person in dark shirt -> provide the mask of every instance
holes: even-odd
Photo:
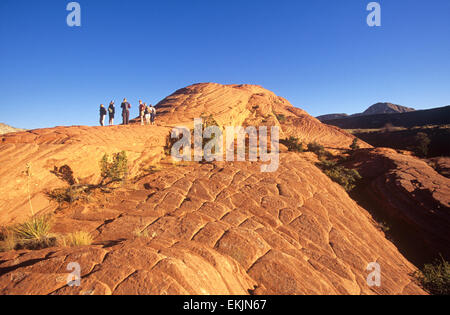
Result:
[[[114,125],[115,111],[115,105],[114,101],[111,101],[108,109],[109,115],[109,124],[110,126]]]
[[[121,105],[122,111],[123,125],[128,125],[129,123],[130,110],[131,106],[130,103],[128,103],[126,98],[125,97]]]
[[[152,105],[150,105],[151,122],[152,125],[155,125],[156,112],[156,108]]]
[[[107,112],[103,104],[101,104],[100,107],[100,125],[103,126],[104,126],[105,117],[107,113]]]

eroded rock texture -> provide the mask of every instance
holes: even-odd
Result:
[[[27,187],[29,183],[31,200],[36,213],[55,212],[53,233],[62,235],[79,231],[90,232],[94,238],[94,245],[78,248],[57,247],[35,251],[11,251],[0,254],[0,294],[356,294],[424,294],[411,277],[415,268],[379,230],[367,211],[356,204],[338,184],[334,183],[316,167],[310,153],[281,153],[280,168],[275,173],[261,173],[260,163],[243,162],[239,163],[218,162],[210,164],[194,163],[172,164],[164,159],[164,149],[171,126],[193,123],[193,118],[212,115],[220,125],[280,125],[284,138],[293,135],[306,142],[316,141],[330,148],[342,150],[348,148],[354,137],[336,128],[325,125],[271,92],[256,86],[240,85],[199,84],[178,91],[158,104],[159,126],[65,127],[30,131],[2,136],[0,144],[0,224],[5,226],[28,219],[30,213]],[[68,164],[77,178],[86,183],[99,182],[98,162],[104,153],[113,153],[126,150],[130,161],[130,183],[109,194],[96,194],[90,202],[83,202],[61,209],[46,197],[45,191],[65,185],[49,171]],[[369,287],[366,280],[370,272],[365,269],[371,261],[379,263],[382,269],[382,287]],[[82,278],[80,287],[67,287],[68,265],[71,261],[80,264]],[[31,164],[32,176],[23,174],[27,164]],[[150,167],[162,163],[157,171]],[[371,147],[361,142],[361,147]]]
[[[400,229],[404,228],[404,243],[409,244],[409,251],[419,263],[430,262],[441,253],[448,261],[450,253],[450,180],[440,174],[424,161],[410,155],[400,154],[391,149],[379,148],[361,150],[354,155],[354,160],[350,163],[353,167],[357,167],[366,181],[364,189],[365,194],[370,200],[373,206],[396,221]]]
[[[97,245],[78,249],[63,249],[55,248],[34,252],[11,252],[0,255],[0,292],[4,294],[34,293],[43,294],[76,294],[81,293],[114,294],[261,294],[390,294],[423,293],[408,275],[415,269],[376,228],[368,213],[354,202],[339,185],[333,183],[314,166],[297,154],[285,154],[279,170],[273,174],[262,174],[257,163],[246,163],[178,166],[170,167],[139,180],[137,189],[117,191],[103,203],[81,206],[58,214],[54,230],[59,233],[83,230],[93,233]],[[65,285],[67,274],[66,267],[69,262],[78,262],[82,267],[82,287],[70,288]],[[366,268],[370,262],[378,262],[382,268],[382,287],[370,288],[365,281],[369,273]],[[135,236],[136,228],[143,232],[140,237]]]

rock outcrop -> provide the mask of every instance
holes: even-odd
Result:
[[[171,163],[165,156],[164,147],[172,126],[193,124],[193,118],[212,116],[221,125],[279,125],[285,137],[294,136],[305,142],[316,141],[332,149],[347,149],[355,137],[335,127],[327,126],[268,91],[256,86],[239,85],[198,84],[178,91],[158,104],[158,126],[62,127],[10,134],[0,138],[0,224],[4,226],[23,221],[29,217],[29,197],[36,213],[54,213],[53,233],[61,235],[79,231],[89,232],[94,238],[93,245],[77,248],[56,247],[35,251],[23,250],[0,253],[0,294],[424,294],[411,275],[416,269],[381,232],[367,211],[356,204],[340,186],[329,179],[311,162],[313,153],[281,153],[279,169],[273,173],[261,173],[260,162]],[[99,181],[98,161],[106,153],[114,153],[123,150],[127,151],[131,167],[128,184],[110,193],[98,193],[88,202],[80,202],[61,208],[47,198],[45,192],[65,185],[50,172],[56,167],[69,165],[81,182],[91,183]],[[77,263],[81,268],[81,287],[71,287],[67,285],[69,263]],[[366,279],[372,271],[366,268],[374,261],[381,266],[381,287],[370,287]],[[31,164],[30,177],[23,172]],[[361,142],[362,147],[371,147]]]
[[[395,221],[401,227],[407,230],[405,236],[410,246],[407,250],[413,259],[419,263],[430,262],[441,253],[448,261],[450,257],[450,180],[438,173],[424,161],[410,155],[400,154],[394,150],[385,148],[359,150],[354,155],[354,159],[349,163],[351,167],[356,167],[364,178],[366,182],[364,191],[366,197],[370,199],[370,203]]]
[[[109,154],[119,152],[123,150],[127,152],[131,167],[130,175],[134,177],[140,170],[142,165],[161,160],[164,155],[164,148],[170,129],[163,127],[150,128],[143,126],[85,127],[73,127],[61,127],[28,131],[9,134],[0,137],[0,225],[8,225],[22,221],[30,215],[30,209],[28,199],[30,195],[35,213],[49,211],[55,208],[46,196],[46,192],[64,185],[65,184],[50,172],[56,167],[68,165],[75,171],[75,176],[80,178],[82,182],[95,183],[100,179],[99,161],[105,153]],[[25,172],[27,165],[31,166],[31,176],[27,176]]]
[[[32,252],[23,251],[0,254],[0,294],[242,294],[424,294],[410,276],[415,269],[378,230],[366,211],[349,198],[345,191],[299,154],[283,154],[280,169],[275,173],[261,173],[258,163],[236,163],[192,164],[168,167],[139,180],[134,189],[117,191],[100,201],[64,210],[56,215],[54,233],[64,233],[82,230],[90,232],[95,238],[95,245],[76,249],[54,248]],[[370,272],[366,268],[370,262],[378,262],[382,269],[382,287],[369,287],[366,280]],[[66,286],[67,266],[71,261],[81,265],[81,287]],[[140,233],[140,237],[135,234],[136,228]]]
[[[174,126],[183,126],[192,127],[195,118],[213,116],[217,123],[221,126],[277,126],[281,128],[280,137],[285,138],[293,136],[306,143],[315,141],[327,147],[332,148],[348,149],[355,137],[350,134],[333,126],[325,125],[302,110],[293,106],[285,99],[276,95],[272,92],[256,85],[224,85],[212,83],[201,83],[184,88],[177,91],[160,102],[156,106],[158,113],[158,120],[160,124]],[[361,147],[371,147],[365,143],[361,141]]]
[[[0,124],[0,135],[16,132],[23,131],[23,129],[15,128],[5,124],[1,123]]]

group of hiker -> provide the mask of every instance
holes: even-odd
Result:
[[[150,104],[144,103],[139,99],[139,116],[141,125],[147,124],[148,125],[155,125],[156,111],[155,107]],[[115,111],[115,102],[111,101],[107,110],[102,103],[100,106],[100,125],[103,126],[105,125],[105,118],[108,113],[109,117],[109,125],[114,125]],[[121,105],[123,125],[128,125],[129,123],[131,105],[125,97]]]

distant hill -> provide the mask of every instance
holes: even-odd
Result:
[[[366,115],[385,114],[389,114],[400,113],[411,112],[415,111],[415,109],[402,106],[390,103],[378,103],[369,107],[366,111],[362,113],[362,115]]]
[[[327,120],[325,124],[336,126],[343,129],[377,129],[385,127],[387,125],[392,125],[398,127],[403,127],[407,128],[419,126],[432,125],[443,125],[450,124],[450,106],[427,110],[423,110],[399,113],[350,116],[346,118]]]
[[[24,131],[24,129],[15,128],[5,124],[1,123],[0,124],[0,135],[15,132]]]
[[[315,117],[322,122],[338,119],[341,119],[351,117],[355,117],[371,115],[384,114],[391,114],[400,113],[411,112],[415,111],[415,109],[403,106],[385,102],[381,103],[381,102],[375,104],[371,106],[365,111],[363,113],[359,113],[351,115],[345,114],[329,114]]]

